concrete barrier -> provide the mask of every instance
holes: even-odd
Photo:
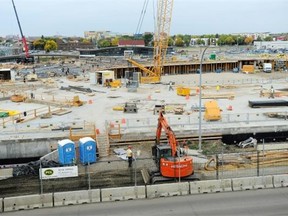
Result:
[[[189,183],[187,182],[182,182],[178,183],[165,184],[153,185],[148,185],[146,186],[147,194],[147,198],[167,197],[170,196],[186,195],[189,194]]]
[[[0,201],[0,213],[3,212],[3,198],[1,198]]]
[[[94,192],[86,190],[82,190],[80,191],[62,192],[60,192],[54,193],[54,206],[61,206],[78,204],[82,204],[91,203],[92,201],[92,194],[97,193],[95,192]]]
[[[190,194],[207,193],[223,192],[228,191],[232,191],[232,183],[231,179],[223,179],[221,180],[216,180],[198,181],[190,182]]]
[[[273,178],[273,183],[275,188],[282,187],[288,187],[288,175],[274,175]]]
[[[101,189],[101,200],[102,202],[109,201],[119,201],[126,200],[141,199],[145,199],[146,197],[145,186],[139,186],[135,187],[129,187],[113,188],[109,188]]]
[[[52,207],[53,205],[52,194],[45,194],[41,195],[32,195],[13,197],[8,197],[3,199],[3,206],[4,212],[21,210],[30,209],[42,208],[47,207]]]
[[[252,177],[238,178],[232,179],[232,187],[233,191],[256,189],[273,188],[273,180],[272,176],[264,176],[260,177]]]

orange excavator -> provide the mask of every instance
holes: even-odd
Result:
[[[151,179],[151,183],[162,182],[170,181],[174,179],[195,180],[199,180],[199,178],[194,174],[193,161],[192,157],[182,154],[180,150],[180,147],[177,142],[175,135],[173,131],[169,125],[162,112],[159,113],[158,124],[156,134],[156,140],[155,144],[152,148],[152,154],[156,164],[158,170],[152,174]],[[161,144],[160,141],[162,129],[165,131],[168,143]]]

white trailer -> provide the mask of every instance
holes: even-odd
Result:
[[[270,63],[264,63],[263,66],[263,72],[267,73],[271,73],[272,71],[272,64]]]

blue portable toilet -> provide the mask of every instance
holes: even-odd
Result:
[[[59,163],[62,165],[70,165],[74,164],[75,161],[76,163],[75,145],[76,144],[72,141],[68,139],[63,139],[65,140],[58,141],[58,149]]]
[[[83,164],[95,163],[97,159],[96,156],[96,144],[95,140],[90,137],[79,138],[79,148],[80,162]]]

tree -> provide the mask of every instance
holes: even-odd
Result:
[[[251,44],[253,41],[253,37],[251,36],[247,36],[249,37],[246,37],[244,41],[246,45],[247,44]]]
[[[268,36],[264,38],[264,41],[273,41],[273,38],[270,36]]]
[[[53,50],[57,50],[58,48],[57,43],[53,40],[47,40],[45,44],[44,49],[46,52],[49,52]]]
[[[232,45],[235,43],[235,42],[232,36],[230,35],[228,36],[227,36],[225,40],[225,44]]]
[[[205,41],[203,39],[199,38],[196,40],[196,43],[199,45],[205,45]]]
[[[143,37],[145,45],[146,46],[152,45],[151,44],[151,43],[153,39],[153,34],[149,33],[147,35],[146,33]]]
[[[172,37],[169,37],[168,44],[168,46],[174,46],[174,41]]]
[[[116,37],[112,39],[111,42],[111,46],[115,46],[114,47],[118,46],[119,42],[119,38],[117,37]]]
[[[175,40],[175,46],[179,47],[183,47],[184,45],[184,40],[179,36],[177,36]]]
[[[110,40],[106,39],[101,39],[98,41],[98,45],[100,48],[109,47],[111,46],[111,44]]]
[[[184,35],[183,38],[185,46],[188,46],[186,47],[190,46],[191,36],[192,35]]]
[[[39,40],[35,40],[33,43],[34,49],[39,50],[44,50],[45,42],[45,40],[43,39],[38,39]]]

